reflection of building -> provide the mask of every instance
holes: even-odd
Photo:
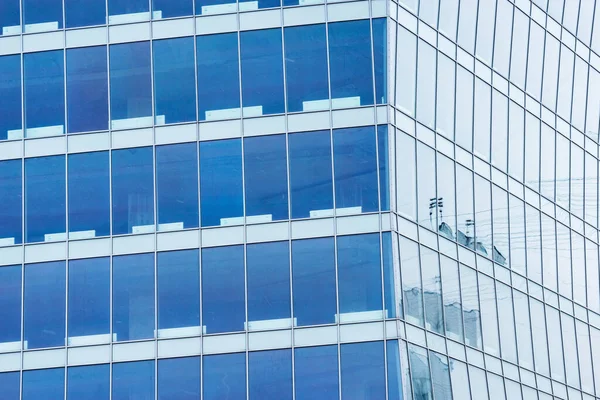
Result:
[[[477,241],[474,237],[459,230],[457,230],[456,238],[455,239],[451,227],[447,223],[443,222],[438,226],[438,232],[442,235],[451,240],[455,240],[460,244],[466,247],[473,248],[478,252],[485,256],[489,256],[488,250],[481,241]],[[497,248],[496,246],[492,246],[492,257],[493,261],[501,265],[505,265],[506,259]]]

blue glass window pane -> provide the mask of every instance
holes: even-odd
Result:
[[[311,212],[321,210],[333,210],[333,192],[331,148],[331,136],[329,131],[310,132],[290,134],[288,138],[290,171],[290,183],[292,218],[306,218],[311,216]]]
[[[108,236],[110,232],[110,199],[109,152],[99,152],[72,154],[68,156],[68,187],[69,231],[72,237],[91,237]]]
[[[342,398],[347,399],[386,399],[385,380],[384,347],[382,342],[366,342],[368,343],[347,344],[341,345],[340,351],[341,361],[341,370]]]
[[[286,135],[272,135],[244,139],[246,203],[246,216],[261,216],[261,220],[279,220],[288,218],[287,160],[286,155]]]
[[[118,341],[124,341],[150,338],[154,337],[155,314],[154,277],[154,254],[149,254],[113,257],[113,286],[112,290],[113,302],[113,333]]]
[[[196,108],[195,101],[196,97],[195,82],[194,37],[181,38],[153,41],[153,48],[155,100],[155,120],[157,125],[191,121],[196,121]],[[169,4],[174,1],[168,0]]]
[[[64,134],[65,121],[64,61],[63,49],[45,52],[24,54],[24,63],[25,115],[25,122],[27,131],[26,137],[34,137]]]
[[[287,96],[289,112],[304,111],[329,108],[329,96],[327,62],[327,55],[326,32],[325,24],[284,28]]]
[[[340,313],[353,313],[378,310],[382,310],[381,274],[379,234],[365,234],[339,237],[337,242],[338,248],[338,272]]]
[[[272,242],[267,243],[248,245],[247,252],[248,322],[290,318],[290,290],[289,249],[288,242]],[[291,327],[286,324],[286,328]]]
[[[234,354],[230,354],[203,356],[203,400],[246,400],[246,358],[245,353],[238,353]]]
[[[361,207],[361,212],[370,212],[378,210],[378,194],[376,144],[374,127],[364,127],[360,128],[352,128],[333,130],[334,156],[334,171],[336,202],[336,208]]]
[[[396,274],[394,270],[398,265],[394,266],[394,253],[392,250],[392,237],[390,232],[384,232],[382,235],[382,242],[384,277],[384,291],[386,318],[396,318],[396,309],[397,303],[399,311],[402,311],[402,306],[401,301],[396,302],[396,295],[395,291],[396,285],[394,278]],[[395,254],[397,259],[400,256],[396,250]],[[398,286],[400,286],[400,282],[398,282]]]
[[[284,350],[262,351],[249,353],[249,400],[276,399],[281,400],[292,399],[292,367],[291,350]]]
[[[64,346],[65,342],[66,267],[64,261],[26,265],[24,273],[24,339],[27,343],[27,348],[31,349],[47,347]]]
[[[329,346],[298,348],[295,349],[295,400],[324,400],[335,399],[339,397],[338,380],[338,365],[337,346]]]
[[[22,131],[21,82],[21,64],[20,55],[13,55],[0,57],[0,109],[3,110],[0,120],[0,140],[13,139],[22,138]],[[0,21],[4,15],[4,12],[0,12]],[[18,24],[18,15],[17,17],[17,26]]]
[[[195,400],[200,399],[200,357],[188,357],[186,358],[165,359],[158,361],[158,400]]]
[[[390,340],[386,342],[387,360],[387,370],[388,392],[388,398],[391,400],[403,400],[403,395],[401,375],[401,365],[398,342],[397,340]]]
[[[199,273],[200,269],[198,249],[181,251],[158,253],[158,267],[157,271],[158,291],[158,323],[159,333],[163,329],[199,327],[200,323],[200,278]]]
[[[2,206],[0,209],[0,241],[5,241],[9,244],[18,244],[22,243],[22,160],[12,160],[10,161],[4,161],[0,162],[0,203]]]
[[[149,20],[149,0],[108,0],[109,23],[137,22],[137,21]]]
[[[25,159],[25,207],[26,229],[26,240],[29,243],[55,240],[46,234],[66,233],[66,191],[65,156],[51,156],[49,157]]]
[[[283,60],[282,53],[282,37],[280,29],[268,29],[242,32],[240,37],[242,83],[242,95],[244,111],[244,116],[253,116],[280,113],[284,112]]]
[[[356,21],[329,23],[329,48],[332,106],[337,109],[336,102],[345,99],[340,107],[367,105],[373,104],[373,91],[371,45],[371,36],[369,20],[360,20]]]
[[[112,199],[113,235],[144,232],[154,229],[154,206],[153,183],[154,179],[153,172],[153,151],[151,147],[112,151]]]
[[[134,362],[113,364],[112,375],[112,400],[141,400],[154,399],[155,393],[154,386],[155,388],[155,366],[154,361],[142,361],[138,362]]]
[[[386,19],[384,18],[372,19],[373,41],[374,64],[375,80],[375,86],[376,104],[385,104],[387,100],[387,34]]]
[[[199,120],[205,120],[231,118],[240,118],[240,91],[238,53],[238,38],[237,33],[228,33],[224,34],[196,36],[197,55],[198,105]],[[212,2],[227,2],[230,0],[206,0]],[[203,0],[197,0],[197,14],[199,9],[198,3]]]
[[[157,207],[159,230],[197,228],[199,223],[198,198],[198,172],[197,147],[195,143],[190,143],[156,147],[156,154]]]
[[[20,20],[20,0],[3,0],[3,6],[2,11],[0,14],[0,35],[17,34],[21,33]]]
[[[65,22],[66,28],[80,27],[106,24],[106,0],[65,0]]]
[[[216,141],[200,142],[200,174],[201,214],[202,226],[208,226],[221,225],[221,218],[238,218],[243,216],[242,149],[240,138]]]
[[[67,50],[67,100],[68,122],[68,133],[103,130],[108,130],[108,93],[107,50],[105,46],[96,46]]]
[[[0,387],[3,389],[0,393],[0,400],[20,400],[20,372],[12,372],[8,373],[0,373]]]
[[[239,331],[244,330],[245,310],[245,286],[244,253],[243,245],[226,247],[207,248],[202,250],[202,292],[203,324],[206,328],[206,333],[215,333]]]
[[[258,8],[259,9],[277,7],[281,5],[281,0],[243,0],[239,2],[239,10],[250,10]]]
[[[55,369],[50,369],[27,371],[23,372],[22,400],[37,400],[41,399],[48,400],[64,400],[64,386],[65,372],[63,368],[57,368]]]
[[[2,329],[0,329],[0,344],[5,343],[21,342],[21,336],[21,265],[11,266],[0,267],[0,321],[2,321]],[[2,400],[2,396],[0,393],[0,400]],[[21,348],[18,345],[17,349]]]
[[[317,239],[297,240],[292,242],[292,262],[293,282],[294,314],[298,326],[334,323],[336,311],[336,287],[334,238],[319,238]]]
[[[108,364],[100,365],[76,367],[69,367],[67,373],[67,400],[108,400],[110,397],[110,368]]]
[[[93,258],[88,259],[69,261],[68,270],[68,330],[69,344],[75,344],[88,341],[81,336],[102,335],[108,335],[110,331],[110,258]]]
[[[38,32],[59,29],[63,27],[63,17],[62,0],[23,0],[23,14],[24,32]]]
[[[182,16],[193,15],[193,0],[152,0],[153,18],[155,19],[168,18]]]
[[[152,108],[152,83],[150,49],[150,42],[137,42],[110,46],[110,73],[111,125],[112,129],[125,129],[151,125]],[[133,5],[132,0],[126,0],[125,3]]]
[[[389,200],[391,183],[389,173],[389,159],[388,136],[388,129],[387,125],[379,125],[377,128],[378,151],[380,190],[380,209],[387,212],[390,208]]]

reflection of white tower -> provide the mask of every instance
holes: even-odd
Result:
[[[442,215],[443,205],[443,197],[437,198],[430,198],[429,207],[429,215],[430,225],[433,230],[437,230],[437,228],[443,221]],[[436,213],[434,220],[433,216],[434,208]],[[437,213],[439,212],[439,224],[437,220],[438,218]]]

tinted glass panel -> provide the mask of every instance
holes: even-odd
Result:
[[[246,400],[246,358],[245,353],[239,353],[237,354],[211,355],[203,357],[203,400]]]
[[[293,398],[292,393],[292,367],[291,350],[275,350],[271,351],[251,352],[249,355],[249,400],[258,400],[274,398],[282,400],[290,400]]]
[[[17,34],[21,33],[20,22],[20,0],[5,0],[3,3],[3,11],[0,15],[0,35]]]
[[[289,153],[290,183],[292,218],[303,218],[324,215],[330,215],[333,208],[333,194],[331,148],[331,137],[329,131],[317,131],[293,134],[288,136]]]
[[[373,51],[374,56],[375,90],[375,99],[377,104],[384,104],[387,100],[387,38],[386,19],[384,18],[372,19]]]
[[[163,231],[178,229],[197,228],[199,223],[198,206],[198,171],[197,148],[195,143],[164,146],[156,147],[156,174],[157,196],[158,230]]]
[[[241,139],[231,139],[227,140],[200,142],[200,177],[201,209],[202,226],[225,225],[228,219],[238,219],[243,216],[242,153]]]
[[[158,361],[158,400],[187,400],[200,399],[200,357],[191,357],[187,358],[165,359]]]
[[[78,367],[72,367],[68,368],[67,377],[67,400],[108,400],[110,396],[110,369],[109,364],[101,365]]]
[[[30,349],[46,347],[65,346],[65,329],[66,273],[65,261],[25,265],[24,300],[24,347]]]
[[[0,394],[0,400],[20,400],[20,372],[11,372],[9,373],[0,373],[0,387],[4,388]]]
[[[104,130],[108,129],[108,93],[107,50],[105,46],[89,47],[67,50],[67,95],[68,133],[78,132]]]
[[[24,32],[38,32],[58,29],[63,27],[62,23],[63,17],[62,0],[23,0],[23,12]]]
[[[293,281],[294,313],[298,326],[331,323],[335,322],[334,317],[336,313],[336,288],[334,242],[333,238],[318,238],[320,239],[297,240],[292,242],[292,261]]]
[[[22,160],[12,160],[10,161],[4,161],[0,162],[0,202],[3,206],[0,209],[0,243],[13,244],[20,244],[22,241]]]
[[[36,137],[58,135],[64,134],[65,130],[64,71],[64,58],[62,49],[48,52],[31,53],[24,55],[24,72],[25,108],[26,116],[25,120],[27,137]]]
[[[117,257],[113,257],[113,286],[112,290],[113,300],[113,337],[116,336],[115,340],[122,341],[150,338],[154,337],[155,300],[154,293],[154,254],[143,254]]]
[[[60,240],[64,240],[64,234],[66,230],[66,197],[65,160],[64,156],[50,156],[52,157],[31,158],[25,160],[25,202],[26,242],[38,242]]]
[[[22,137],[22,123],[21,119],[22,115],[21,100],[21,64],[20,55],[15,55],[0,57],[0,107],[3,111],[3,116],[0,120],[0,140],[13,139],[17,139]],[[0,22],[5,15],[4,12],[0,12]],[[18,24],[18,7],[19,3],[17,0],[17,26]]]
[[[152,17],[155,19],[168,18],[189,15],[193,15],[193,0],[152,0],[152,7],[153,13]]]
[[[134,22],[146,20],[148,19],[149,4],[148,0],[108,0],[109,23],[113,23]]]
[[[319,400],[334,399],[339,397],[338,382],[338,365],[337,346],[324,346],[318,347],[295,348],[295,400]]]
[[[155,366],[154,361],[143,361],[139,362],[135,362],[114,364],[112,371],[112,400],[118,400],[154,399],[155,391],[154,392],[155,380]]]
[[[239,331],[244,330],[245,310],[245,286],[244,253],[243,246],[207,248],[202,250],[202,296],[203,324],[206,328],[206,333],[213,333]]]
[[[385,382],[385,373],[384,350],[383,342],[366,342],[368,343],[348,344],[342,345],[340,349],[341,361],[341,368],[342,398],[359,399],[363,398],[370,399],[383,399],[386,397]]]
[[[0,331],[0,343],[12,343],[21,341],[21,277],[22,269],[20,265],[12,266],[0,267],[0,319],[2,321],[2,328]],[[13,347],[15,351],[20,349],[20,343],[16,343]],[[2,376],[0,373],[0,382],[2,382]],[[0,394],[0,400],[5,400],[3,399]]]
[[[94,152],[68,155],[68,194],[69,216],[69,232],[70,238],[86,238],[110,235],[110,217],[109,156],[108,152]]]
[[[40,399],[51,400],[64,400],[64,386],[65,372],[63,368],[57,368],[55,369],[50,369],[29,371],[23,372],[22,393],[22,400],[36,400]]]
[[[67,28],[97,25],[101,25],[106,23],[106,4],[105,0],[64,0],[65,4],[65,24]]]
[[[196,96],[195,85],[194,52],[194,37],[181,38],[155,41],[153,43],[155,114],[155,121],[158,125],[196,120],[196,111],[195,100]],[[176,1],[168,0],[168,4],[178,3]]]

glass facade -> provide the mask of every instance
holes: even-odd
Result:
[[[306,400],[600,400],[600,180],[600,5],[593,0],[58,0],[0,0],[0,400],[275,399]]]

